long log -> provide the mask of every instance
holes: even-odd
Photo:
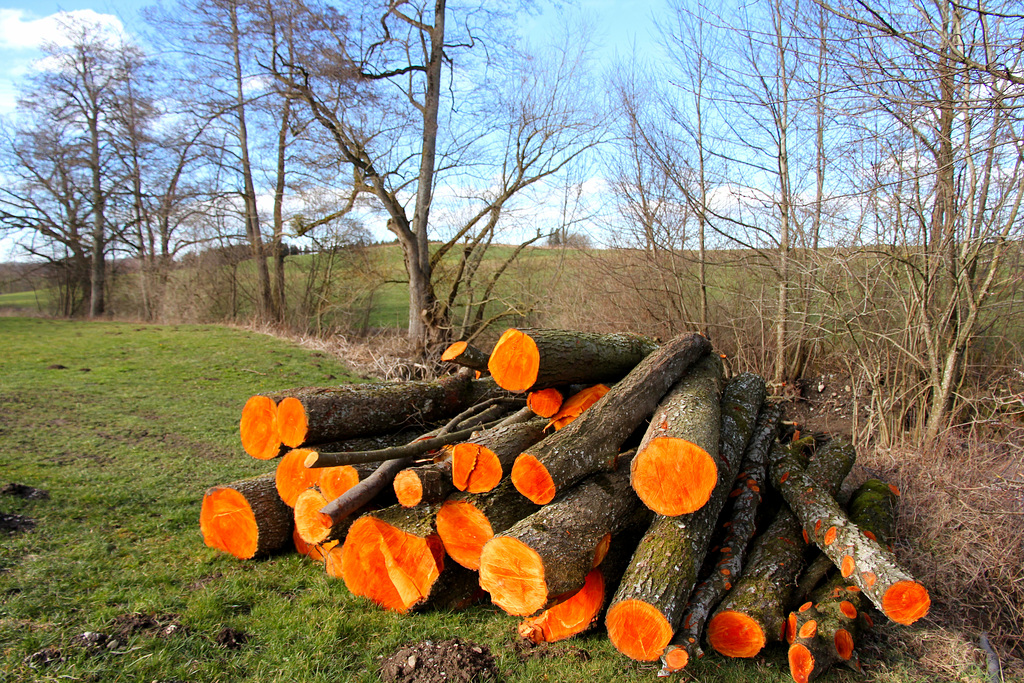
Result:
[[[758,416],[753,435],[745,453],[743,462],[730,495],[732,504],[725,524],[726,532],[714,563],[714,571],[698,584],[690,598],[679,628],[662,656],[662,669],[659,675],[667,675],[683,669],[691,662],[704,656],[701,641],[705,625],[711,613],[742,573],[747,548],[756,531],[757,514],[767,482],[768,455],[776,435],[781,413],[780,406],[765,404]]]
[[[569,425],[529,449],[516,459],[511,475],[516,488],[536,504],[548,504],[557,493],[570,487],[591,473],[611,470],[619,450],[628,437],[649,417],[665,394],[693,364],[710,352],[711,344],[706,338],[697,334],[679,335],[648,355],[596,403]]]
[[[789,643],[788,660],[792,677],[796,683],[806,683],[819,677],[835,664],[842,662],[858,667],[855,647],[861,627],[868,617],[863,613],[868,603],[862,592],[835,571],[832,576],[812,594],[811,599],[789,615],[787,633]],[[865,534],[886,545],[893,535],[897,497],[894,491],[881,480],[868,480],[855,491],[848,506],[849,517]]]
[[[767,643],[783,640],[789,601],[798,577],[805,565],[807,543],[803,540],[799,522],[789,509],[782,508],[770,525],[753,543],[743,574],[717,608],[708,622],[707,641],[718,653],[729,657],[750,658],[759,653]],[[816,486],[831,492],[837,491],[853,465],[856,453],[849,443],[836,439],[818,448],[808,464],[807,473]],[[788,459],[795,462],[799,458],[790,449],[777,444],[773,451],[773,460]]]
[[[717,484],[706,504],[695,512],[673,517],[657,515],[642,539],[620,584],[605,619],[610,640],[617,649],[630,658],[643,661],[653,661],[660,657],[678,627],[707,551],[711,534],[726,500],[750,438],[760,407],[759,403],[742,404],[741,384],[729,382],[722,394],[720,450],[722,457]]]
[[[906,625],[912,624],[925,615],[930,607],[930,597],[927,589],[904,569],[900,566],[893,553],[876,541],[868,537],[853,523],[826,489],[818,485],[796,461],[787,458],[773,464],[771,471],[773,485],[778,489],[802,525],[807,535],[839,569],[842,576],[861,589],[871,602],[892,621]]]
[[[229,553],[240,559],[249,559],[271,553],[284,547],[292,541],[292,510],[278,497],[273,474],[266,474],[209,488],[203,498],[200,514],[200,528],[205,544],[210,547]]]
[[[587,574],[594,566],[595,552],[620,531],[637,523],[649,514],[628,484],[628,465],[624,462],[617,471],[598,473],[585,479],[561,496],[487,542],[480,555],[480,586],[490,594],[492,602],[510,614],[520,616],[533,614],[561,595],[579,590],[584,584]]]
[[[503,333],[491,351],[488,368],[497,384],[509,391],[520,393],[564,384],[579,383],[591,384],[618,380],[625,375],[647,355],[657,349],[657,344],[649,338],[629,334],[595,333],[548,329],[522,329],[510,328]]]
[[[474,493],[480,493],[494,489],[510,470],[516,459],[523,451],[541,441],[545,436],[546,421],[541,417],[526,422],[518,423],[484,431],[468,440],[454,445],[452,449],[449,476],[450,483],[459,490]]]

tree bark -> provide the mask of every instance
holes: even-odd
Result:
[[[283,547],[292,541],[293,518],[291,509],[281,500],[276,491],[274,475],[272,473],[209,488],[205,493],[200,514],[200,529],[207,546],[229,553],[240,559],[250,559],[268,554]]]

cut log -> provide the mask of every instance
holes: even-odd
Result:
[[[453,342],[442,354],[441,360],[452,363],[478,371],[483,372],[488,371],[488,366],[489,354],[486,353],[464,341]]]
[[[277,419],[277,402],[274,398],[264,395],[255,395],[248,399],[243,408],[240,421],[240,435],[243,448],[250,456],[263,460],[272,459],[282,454],[281,440]]]
[[[707,637],[709,644],[719,653],[727,657],[750,658],[759,653],[767,643],[784,639],[789,600],[798,577],[805,564],[806,543],[802,537],[800,524],[790,510],[782,508],[768,528],[753,542],[745,570],[733,588],[719,605],[708,622]],[[856,453],[848,442],[833,440],[818,448],[807,467],[807,474],[815,486],[833,492],[837,491],[852,467]],[[799,456],[777,443],[773,451],[773,461],[787,460],[797,463]]]
[[[578,383],[591,384],[618,380],[626,375],[647,355],[657,349],[657,344],[651,339],[637,335],[594,333],[547,329],[520,329],[510,328],[501,335],[490,355],[488,367],[494,380],[506,390],[519,393],[565,384]]]
[[[673,517],[657,515],[642,539],[620,584],[605,619],[610,640],[617,649],[630,658],[642,661],[653,661],[660,657],[677,629],[707,551],[711,534],[726,500],[752,434],[760,404],[740,405],[741,385],[730,381],[723,392],[720,439],[721,465],[717,484],[708,502],[695,512]]]
[[[582,589],[588,572],[595,566],[595,554],[609,538],[626,528],[642,523],[649,514],[629,485],[628,464],[624,461],[618,471],[598,473],[587,478],[558,498],[487,542],[480,555],[480,586],[490,594],[492,602],[511,615],[527,616],[543,608],[559,596]]]
[[[498,396],[503,394],[491,380],[471,380],[467,374],[460,373],[434,381],[353,384],[333,387],[311,387],[294,389],[272,396],[278,398],[277,421],[281,442],[294,448],[304,445],[395,431],[415,425],[428,425],[452,416],[481,400],[482,395]]]
[[[291,449],[278,461],[278,465],[275,471],[275,482],[278,494],[283,502],[290,507],[294,507],[296,499],[301,492],[317,484],[321,473],[320,469],[310,469],[305,466],[305,460],[311,452],[304,449]]]
[[[830,579],[814,592],[807,606],[789,615],[787,637],[790,644],[788,659],[792,676],[797,683],[806,683],[817,678],[838,662],[857,665],[855,647],[861,627],[867,617],[863,613],[868,604],[864,595],[838,573],[834,571]],[[848,507],[849,518],[866,534],[873,536],[880,543],[887,544],[892,536],[895,520],[896,495],[888,485],[879,480],[868,480],[855,491]]]
[[[726,531],[711,574],[698,584],[690,598],[679,629],[662,656],[662,669],[659,675],[667,675],[683,669],[691,662],[704,656],[701,641],[705,625],[712,611],[742,574],[748,544],[755,535],[757,514],[767,482],[768,455],[775,438],[781,414],[780,406],[765,404],[759,414],[750,443],[746,450],[741,470],[737,477],[731,494],[732,505],[725,523]]]
[[[349,515],[340,519],[336,522],[328,515],[323,514],[320,510],[332,500],[323,493],[319,487],[315,486],[302,491],[296,498],[293,509],[293,516],[297,534],[308,544],[325,544],[335,541],[343,541],[352,523],[357,515]]]
[[[518,630],[520,636],[536,644],[544,642],[557,642],[586,632],[598,623],[614,592],[644,529],[630,529],[611,539],[608,552],[598,565],[587,574],[583,588],[544,611],[539,615],[519,623]]]
[[[926,614],[930,607],[930,597],[927,589],[899,565],[893,553],[876,541],[868,537],[853,523],[826,489],[817,485],[798,463],[788,458],[772,465],[772,484],[780,491],[802,525],[807,535],[839,569],[842,576],[861,589],[871,602],[892,621],[906,625],[912,624]]]
[[[328,501],[334,500],[371,475],[381,463],[364,463],[364,464],[330,467],[320,469],[320,476],[317,482],[317,486]]]
[[[266,474],[223,485],[211,487],[205,492],[200,513],[200,528],[205,544],[210,547],[226,552],[240,559],[249,559],[271,553],[285,547],[292,542],[293,523],[291,509],[278,497],[273,474]]]
[[[457,444],[452,449],[450,473],[450,481],[458,490],[473,493],[481,493],[494,489],[510,470],[516,459],[523,451],[541,441],[545,436],[545,419],[539,418],[530,421],[487,430],[465,442]]]
[[[611,470],[620,448],[629,436],[649,417],[665,394],[691,366],[710,351],[710,344],[705,337],[695,334],[677,336],[649,355],[595,404],[567,427],[551,435],[518,457],[511,472],[512,479],[518,491],[537,504],[547,504],[557,493],[570,487],[591,473]]]
[[[327,554],[331,549],[338,544],[338,541],[332,541],[322,544],[310,544],[302,539],[297,530],[293,531],[293,541],[295,546],[296,552],[307,557],[316,562],[324,562]]]
[[[480,568],[480,555],[485,544],[497,534],[505,531],[522,519],[536,512],[540,508],[517,492],[510,480],[506,479],[491,491],[479,493],[455,493],[442,504],[436,518],[436,526],[449,556],[459,564],[474,571]]]
[[[556,414],[564,401],[564,397],[560,389],[555,387],[529,392],[527,399],[527,404],[535,414],[541,417],[549,418]]]
[[[452,481],[452,470],[453,462],[450,454],[452,446],[444,449],[449,455],[441,460],[403,469],[395,476],[393,484],[398,501],[403,507],[413,507],[420,504],[431,504],[443,502],[456,488]]]
[[[594,404],[610,390],[606,384],[597,384],[579,391],[568,398],[551,418],[547,426],[557,431],[568,425]]]

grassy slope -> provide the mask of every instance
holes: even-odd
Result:
[[[656,667],[626,660],[599,633],[552,647],[557,656],[522,662],[508,649],[517,621],[488,605],[453,614],[393,615],[351,596],[340,582],[329,582],[319,566],[293,553],[243,563],[204,546],[198,531],[200,500],[205,488],[267,470],[274,465],[246,457],[237,442],[237,421],[242,403],[252,393],[344,378],[344,369],[334,362],[268,337],[212,326],[149,326],[0,318],[5,353],[0,359],[0,470],[2,478],[49,490],[52,499],[36,502],[0,496],[0,512],[26,515],[39,523],[31,533],[0,538],[0,680],[194,681],[375,681],[378,661],[407,641],[461,636],[490,646],[507,681],[654,681]],[[134,635],[113,650],[92,655],[70,644],[74,636],[88,630],[113,633],[115,617],[134,612],[176,616],[185,629],[174,636]],[[693,670],[692,681],[789,681],[782,649],[773,646],[766,658],[739,662],[710,657]],[[250,641],[239,650],[222,649],[214,639],[225,626],[249,633]],[[47,646],[60,649],[66,661],[32,669],[25,658]],[[848,672],[835,672],[823,681],[854,680]],[[47,369],[58,362],[68,369]]]

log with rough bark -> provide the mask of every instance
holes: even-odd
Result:
[[[394,477],[393,486],[399,503],[405,507],[413,507],[420,504],[429,504],[440,503],[456,490],[452,480],[452,471],[451,446],[447,446],[442,449],[445,455],[438,462],[431,462],[403,469]]]
[[[786,458],[772,465],[772,484],[778,489],[802,525],[805,533],[839,569],[842,576],[858,587],[879,610],[894,622],[906,625],[912,624],[926,614],[930,607],[930,597],[927,589],[899,565],[893,553],[881,544],[865,535],[849,518],[826,488],[817,485],[796,460]]]
[[[652,662],[660,657],[677,629],[707,551],[711,534],[726,500],[750,439],[760,407],[759,403],[742,404],[741,384],[729,382],[722,394],[720,438],[721,466],[716,487],[707,503],[695,512],[673,517],[657,515],[642,539],[620,584],[605,619],[608,635],[615,648],[632,659]]]
[[[273,459],[283,453],[280,435],[277,420],[277,400],[270,396],[264,395],[254,395],[249,398],[243,407],[240,420],[240,435],[243,448],[252,457],[263,460]]]
[[[229,553],[240,559],[249,559],[276,551],[292,543],[292,510],[278,497],[273,474],[266,474],[223,485],[211,487],[205,492],[200,513],[200,528],[205,544],[210,547]]]
[[[631,484],[645,504],[659,515],[674,516],[694,512],[706,503],[718,482],[721,457],[718,448],[720,413],[721,361],[710,353],[664,398],[653,416],[632,465]],[[757,375],[746,373],[733,380],[733,390],[742,391],[745,404],[762,405],[766,392],[765,381]]]
[[[661,399],[692,365],[710,352],[711,344],[706,338],[697,334],[679,335],[648,355],[596,403],[568,426],[548,437],[518,457],[512,469],[512,480],[519,491],[535,503],[546,504],[559,492],[568,488],[592,473],[611,469],[619,450],[628,437],[649,418]]]
[[[442,354],[441,361],[449,362],[481,372],[487,372],[489,356],[490,355],[464,341],[453,342]]]
[[[760,652],[768,642],[783,641],[790,597],[798,577],[806,563],[806,547],[799,523],[790,510],[782,508],[768,527],[753,543],[744,571],[714,612],[707,625],[707,641],[718,653],[729,657],[750,658]],[[807,473],[816,486],[834,493],[838,490],[854,463],[855,451],[849,443],[834,439],[817,449],[807,467]],[[772,457],[773,461],[785,459],[796,461],[802,456],[791,453],[789,448],[776,444]]]
[[[510,328],[503,333],[492,350],[488,364],[492,376],[499,386],[516,393],[542,389],[563,384],[580,383],[590,384],[617,380],[623,377],[647,355],[657,349],[657,344],[649,338],[629,334],[595,333],[548,329],[522,329]]]
[[[436,518],[436,527],[449,556],[459,564],[473,570],[479,570],[481,553],[485,544],[497,534],[505,531],[522,519],[537,511],[539,506],[531,502],[516,491],[510,480],[506,479],[491,491],[479,493],[458,492],[442,503]]]
[[[631,452],[623,455],[624,461],[617,471],[591,475],[561,496],[487,542],[480,555],[480,585],[490,594],[492,602],[511,615],[527,616],[543,608],[559,596],[579,590],[584,584],[586,576],[595,565],[595,554],[621,530],[641,524],[649,514],[629,485],[627,458],[633,457]]]
[[[487,430],[468,440],[454,445],[452,449],[449,481],[458,490],[473,493],[482,493],[495,488],[508,473],[518,456],[525,450],[541,441],[545,436],[546,421],[541,417],[532,420]]]
[[[796,683],[806,683],[823,674],[836,663],[847,663],[858,669],[855,647],[861,626],[869,618],[864,612],[868,602],[861,591],[836,572],[811,595],[811,599],[789,615],[787,633],[789,643],[788,660],[792,677]],[[886,545],[893,535],[897,496],[889,486],[880,480],[868,480],[855,491],[848,506],[849,517],[865,534]]]
[[[594,404],[610,390],[606,384],[597,384],[585,388],[573,394],[564,402],[556,413],[552,415],[547,427],[552,428],[557,431],[568,425]]]
[[[708,617],[742,572],[748,544],[755,535],[757,514],[767,482],[768,455],[776,435],[781,413],[780,406],[765,404],[758,417],[751,440],[746,450],[741,468],[729,497],[732,501],[727,521],[723,523],[726,531],[714,563],[714,571],[698,584],[690,598],[679,629],[662,655],[662,669],[659,675],[668,675],[684,668],[691,662],[704,656],[701,640]]]

